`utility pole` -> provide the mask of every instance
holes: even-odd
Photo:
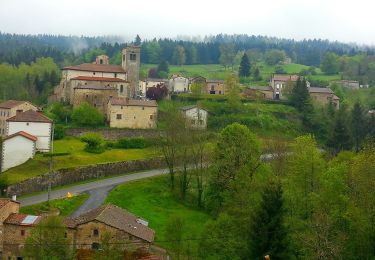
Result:
[[[53,122],[51,126],[52,130],[51,128],[50,149],[50,154],[49,165],[48,182],[48,197],[47,202],[48,200],[48,206],[50,201],[51,195],[51,176],[53,173],[53,149],[54,131],[54,124]]]

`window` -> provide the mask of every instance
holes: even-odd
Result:
[[[21,236],[25,236],[25,230],[21,230],[21,232],[20,230]]]
[[[87,100],[88,96],[86,93],[86,98]]]
[[[116,117],[117,121],[118,120],[122,119],[122,115],[121,114],[117,114]]]
[[[123,106],[121,106],[121,109],[123,109]]]
[[[124,62],[126,58],[124,54],[122,58],[123,60]]]
[[[143,110],[146,108],[142,107],[142,111]]]
[[[120,85],[120,92],[123,93],[124,89],[123,85]]]
[[[94,229],[93,232],[93,236],[99,236],[99,230],[98,229]]]
[[[100,64],[103,64],[103,59],[100,59]]]
[[[93,244],[92,242],[91,248],[94,250],[98,250],[100,248],[100,244],[96,242],[94,242]]]
[[[117,78],[117,73],[114,73],[114,77]]]
[[[221,90],[220,92],[219,90],[219,94],[222,94]]]
[[[97,73],[93,72],[93,76],[94,75]]]
[[[130,60],[132,61],[136,61],[136,54],[132,53],[130,55]]]
[[[27,122],[26,125],[29,126],[29,122]]]
[[[153,120],[153,115],[150,115],[150,119]]]
[[[67,232],[65,232],[64,235],[65,238],[67,238]]]

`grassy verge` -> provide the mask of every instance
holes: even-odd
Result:
[[[74,212],[76,210],[88,199],[89,195],[85,193],[77,195],[71,198],[58,199],[50,201],[48,205],[48,202],[44,202],[39,204],[29,206],[21,207],[20,212],[25,214],[29,214],[36,215],[49,210],[50,208],[59,210],[61,216],[67,216]]]
[[[99,154],[93,154],[84,151],[84,143],[76,138],[69,137],[54,142],[54,151],[57,153],[69,153],[69,155],[59,156],[54,157],[53,162],[53,166],[54,170],[65,168],[90,165],[102,163],[136,160],[151,158],[157,155],[157,153],[154,148],[136,149],[111,149]],[[13,184],[29,178],[47,173],[49,168],[49,158],[45,157],[41,154],[37,154],[35,158],[21,165],[8,170],[2,174],[1,178],[5,179],[8,184]]]
[[[168,236],[166,233],[166,227],[169,220],[174,216],[178,216],[183,219],[184,225],[183,238],[193,238],[199,236],[203,226],[210,218],[210,216],[204,212],[190,205],[182,203],[170,192],[167,181],[167,176],[161,176],[132,182],[121,185],[112,190],[107,198],[106,202],[111,203],[128,210],[134,214],[143,218],[149,221],[149,225],[156,233],[156,243],[163,247],[169,248],[170,244],[163,242],[157,242],[168,240]],[[197,247],[197,243],[190,245],[192,247]]]

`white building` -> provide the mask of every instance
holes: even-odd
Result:
[[[6,120],[7,122],[7,135],[9,136],[17,133],[21,131],[25,132],[36,137],[37,138],[36,143],[36,151],[43,152],[49,152],[51,148],[52,126],[52,120],[43,115],[41,112],[37,112],[29,110],[25,112],[18,112],[15,116],[10,118]]]
[[[1,172],[5,171],[10,168],[17,166],[24,163],[31,158],[33,158],[35,154],[36,148],[37,137],[34,136],[22,131],[13,134],[8,136],[3,139],[2,147],[1,166]]]
[[[184,115],[186,122],[187,126],[197,129],[206,129],[207,125],[208,111],[204,109],[198,107],[194,105],[190,106],[186,106],[181,108],[182,112]]]
[[[179,93],[185,92],[189,92],[189,79],[185,77],[176,75],[173,75],[169,81],[169,88],[170,92]]]

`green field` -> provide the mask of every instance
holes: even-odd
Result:
[[[166,176],[161,176],[132,182],[121,185],[112,190],[107,198],[106,202],[111,203],[128,210],[132,213],[149,221],[149,226],[156,231],[155,243],[161,246],[168,248],[169,244],[161,241],[168,240],[168,236],[165,233],[166,226],[170,218],[177,215],[183,219],[184,225],[183,238],[195,238],[200,236],[203,226],[211,217],[204,212],[190,205],[182,203],[172,195],[169,189]],[[197,247],[196,242],[190,246]]]
[[[69,137],[54,142],[54,152],[59,153],[71,153],[68,155],[54,157],[53,162],[53,166],[54,170],[65,168],[111,162],[126,161],[142,159],[154,157],[157,151],[153,148],[135,149],[111,149],[99,154],[87,153],[84,149],[85,144],[77,138]],[[8,184],[16,183],[29,178],[47,173],[49,168],[49,158],[45,157],[41,154],[37,154],[34,158],[19,166],[10,169],[1,174],[0,178],[5,179]]]
[[[51,210],[58,210],[60,215],[63,216],[67,216],[74,212],[76,210],[87,200],[89,196],[87,193],[83,193],[78,195],[71,198],[66,198],[53,200],[48,203],[49,202],[46,202],[34,205],[22,207],[20,209],[20,213],[26,214],[30,214],[35,215],[40,214],[44,212],[48,212],[51,208]]]

